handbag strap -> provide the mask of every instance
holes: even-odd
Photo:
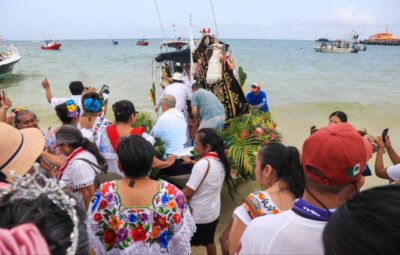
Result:
[[[193,195],[198,190],[204,181],[207,176],[209,172],[210,166],[210,161],[208,159],[204,159],[208,162],[208,165],[205,173],[201,181],[196,190],[195,189]]]
[[[244,198],[243,201],[243,203],[246,203],[250,208],[252,212],[255,216],[256,217],[262,216],[261,215],[256,208],[256,207],[254,203],[251,199],[247,198]]]
[[[89,164],[94,171],[97,176],[99,174],[94,168],[94,167],[100,170],[101,171],[100,174],[102,173],[105,173],[106,172],[104,168],[105,167],[102,167],[98,165],[87,159],[83,158],[78,158],[74,160],[80,160],[85,162]]]

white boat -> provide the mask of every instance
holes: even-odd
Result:
[[[314,47],[314,49],[316,52],[331,53],[356,53],[360,50],[357,48],[340,48],[333,45],[324,45],[326,46]]]
[[[16,47],[12,44],[5,44],[1,46],[0,47],[0,78],[4,78],[4,77],[12,72],[14,66],[21,58]]]
[[[323,37],[324,40],[319,39],[318,41],[322,44],[318,47],[314,47],[315,52],[330,53],[357,53],[360,49],[361,48],[355,46],[354,42],[350,42],[338,40],[334,41],[328,40],[324,38]]]

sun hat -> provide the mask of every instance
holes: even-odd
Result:
[[[361,175],[364,170],[366,162],[370,157],[371,150],[363,137],[350,125],[346,123],[341,123],[320,129],[306,139],[303,145],[302,161],[305,174],[312,180],[323,185],[339,185],[355,181]]]
[[[261,87],[261,85],[257,82],[253,82],[251,85],[251,90],[255,92],[259,90]]]
[[[182,81],[182,74],[177,72],[175,72],[172,78],[173,80]]]
[[[42,152],[44,148],[44,139],[40,130],[36,128],[29,128],[18,130],[8,124],[0,123],[0,171],[4,173],[7,176],[7,180],[12,181],[9,171],[14,170],[17,176],[22,176],[28,172]]]
[[[59,146],[63,144],[74,144],[82,141],[83,137],[83,136],[80,130],[74,126],[70,125],[63,125],[63,126],[59,128],[56,134],[56,146]]]

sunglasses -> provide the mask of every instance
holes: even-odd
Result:
[[[251,88],[258,88],[258,86],[256,85],[251,85]]]

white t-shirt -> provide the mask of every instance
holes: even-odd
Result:
[[[220,214],[221,200],[220,195],[225,176],[224,166],[219,159],[207,158],[210,163],[210,168],[207,176],[199,189],[198,187],[206,172],[208,164],[207,159],[202,159],[195,164],[192,170],[192,173],[189,180],[186,185],[188,187],[193,190],[197,190],[191,199],[189,203],[193,210],[193,217],[196,224],[204,224],[213,222],[218,218]]]
[[[174,154],[175,151],[182,151],[186,142],[187,138],[186,134],[187,132],[187,124],[184,116],[182,112],[174,108],[166,110],[160,117],[159,117],[150,134],[161,139],[166,142],[166,154]]]
[[[172,95],[174,96],[176,100],[176,104],[175,108],[179,111],[186,111],[186,100],[188,97],[186,85],[182,83],[173,83],[165,87],[163,94],[164,95]]]
[[[82,116],[83,112],[82,104],[82,100],[81,95],[73,95],[69,98],[51,98],[51,104],[54,109],[57,105],[64,103],[68,100],[70,99],[74,100],[75,104],[79,107],[80,111],[80,116]]]
[[[400,164],[397,164],[393,166],[387,168],[387,173],[390,179],[394,180],[395,181],[400,179]]]
[[[247,227],[241,239],[241,248],[238,254],[323,254],[322,232],[327,222],[308,219],[300,216],[291,210],[290,210],[277,214],[258,217],[252,220]]]

